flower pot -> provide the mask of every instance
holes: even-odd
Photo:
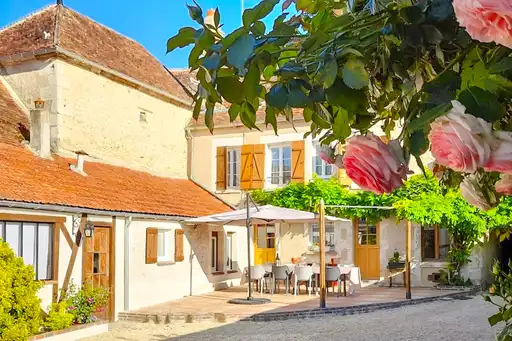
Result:
[[[405,262],[392,262],[388,263],[388,269],[404,269],[405,267]]]

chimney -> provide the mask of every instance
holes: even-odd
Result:
[[[71,170],[85,176],[87,175],[84,170],[85,158],[86,155],[89,155],[84,151],[76,151],[75,153],[77,156],[77,160],[76,165],[74,165],[70,164],[69,166],[70,170]]]
[[[34,101],[34,108],[30,112],[30,146],[40,157],[45,158],[51,158],[50,137],[50,115],[49,111],[45,109],[45,101],[40,99]]]

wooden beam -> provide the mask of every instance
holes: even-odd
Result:
[[[60,230],[64,236],[71,250],[73,247],[73,242],[70,234],[66,227],[63,223],[58,223]]]
[[[15,221],[19,221],[24,222],[28,221],[32,222],[45,223],[63,223],[66,221],[66,217],[48,216],[31,215],[23,214],[10,214],[0,213],[0,220]]]
[[[326,308],[326,272],[325,249],[325,211],[324,202],[321,198],[319,208],[319,218],[320,240],[320,299],[320,308]]]
[[[72,273],[78,252],[79,246],[79,240],[85,237],[84,232],[87,219],[87,214],[82,214],[80,226],[76,236],[76,240],[72,247],[72,251],[64,279],[63,285],[61,290],[65,292],[68,290],[69,285]]]
[[[53,266],[52,280],[54,281],[52,285],[52,302],[57,303],[59,295],[58,281],[59,271],[59,262],[60,240],[60,233],[61,229],[64,224],[62,223],[55,223],[53,230],[53,251],[52,268]]]
[[[112,223],[110,229],[110,233],[109,256],[109,290],[110,294],[109,298],[110,302],[109,319],[111,322],[115,322],[115,270],[116,272],[115,262],[116,242],[115,244],[116,230],[116,218],[114,215],[112,218]]]
[[[406,262],[405,266],[406,276],[406,299],[411,299],[411,267],[410,263],[411,259],[411,241],[412,227],[412,223],[409,221],[407,221],[406,234]]]
[[[439,259],[440,257],[440,251],[439,232],[439,227],[440,226],[436,225],[434,227],[434,235],[435,253],[435,259]]]

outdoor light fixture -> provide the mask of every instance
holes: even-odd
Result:
[[[94,232],[94,224],[92,222],[88,221],[86,224],[84,232],[86,237],[92,237]]]
[[[45,101],[39,98],[38,100],[37,98],[34,102],[35,109],[43,109],[44,107]]]

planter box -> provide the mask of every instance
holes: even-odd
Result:
[[[405,262],[395,262],[391,263],[388,263],[388,264],[387,268],[390,270],[404,269],[405,267]]]
[[[84,338],[93,336],[101,334],[108,332],[108,322],[102,322],[104,321],[81,325],[76,325],[66,329],[44,333],[32,336],[27,340],[30,341],[38,340],[53,341],[76,341]]]

